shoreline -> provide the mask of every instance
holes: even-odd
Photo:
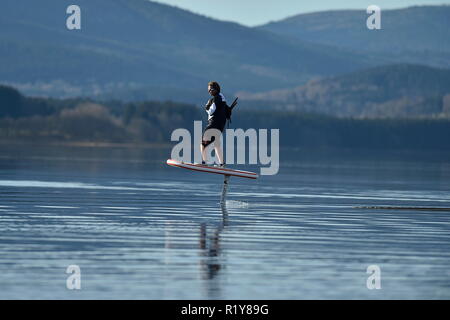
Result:
[[[43,146],[59,147],[57,146],[66,147],[74,147],[109,148],[113,147],[126,148],[171,148],[174,146],[172,144],[164,143],[131,143],[129,142],[125,143],[103,142],[49,142],[17,141],[8,141],[0,140],[0,145],[21,146]]]

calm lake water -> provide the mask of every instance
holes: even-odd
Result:
[[[220,175],[205,174],[167,166],[165,162],[170,156],[170,149],[52,147],[11,146],[1,145],[0,154],[0,299],[423,299],[450,298],[450,211],[403,209],[368,209],[358,206],[450,208],[450,152],[419,152],[316,150],[281,151],[279,174],[254,180],[231,178],[226,208],[219,204],[223,179]],[[68,265],[78,265],[81,271],[81,290],[68,290],[66,285]],[[367,289],[367,267],[377,265],[381,272],[381,289]],[[256,167],[240,167],[250,170]]]

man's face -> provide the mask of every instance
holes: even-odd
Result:
[[[211,96],[212,96],[216,95],[217,91],[213,88],[210,86],[208,86],[208,91]]]

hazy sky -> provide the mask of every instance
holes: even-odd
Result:
[[[401,8],[414,5],[439,4],[450,4],[450,0],[443,0],[439,1],[433,0],[333,0],[156,0],[159,2],[176,6],[217,19],[237,22],[249,26],[253,26],[265,23],[273,20],[277,20],[300,13],[319,11],[331,9],[359,9],[364,10],[370,5],[378,5],[381,9],[396,8]]]

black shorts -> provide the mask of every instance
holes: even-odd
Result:
[[[215,136],[212,136],[210,139],[207,135],[205,138],[205,133],[210,129],[216,129],[220,131],[221,132],[223,132],[225,125],[226,121],[223,123],[216,121],[212,120],[214,121],[209,121],[207,126],[204,131],[202,137],[202,144],[205,148],[206,147],[210,144],[215,141]]]

